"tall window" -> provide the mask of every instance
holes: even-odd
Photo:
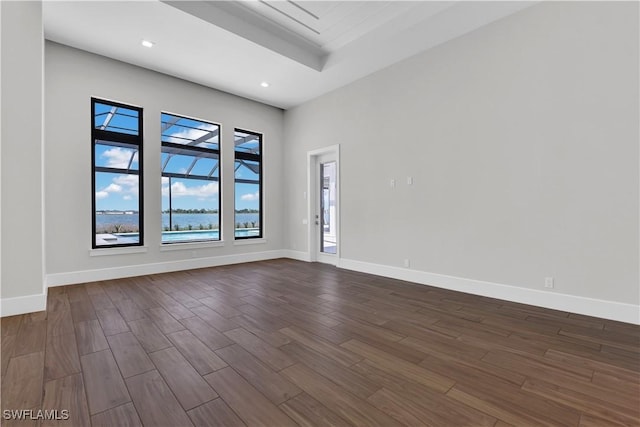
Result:
[[[161,114],[162,137],[162,156],[161,160],[162,176],[162,243],[169,243],[212,240],[220,240],[220,169],[219,165],[220,151],[219,137],[220,125],[166,113]]]
[[[92,179],[93,236],[92,248],[143,245],[142,161],[143,138],[142,133],[142,108],[92,98],[91,104],[92,112]]]
[[[235,239],[259,238],[263,236],[262,193],[262,134],[236,129],[234,141],[235,151]]]

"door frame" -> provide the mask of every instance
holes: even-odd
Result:
[[[309,258],[311,262],[320,262],[337,265],[340,258],[341,248],[341,244],[340,240],[341,232],[340,228],[341,224],[341,193],[340,189],[341,185],[340,158],[340,145],[336,144],[330,146],[310,151],[307,154],[307,196],[308,248]],[[336,248],[336,254],[329,254],[320,252],[319,230],[315,223],[316,204],[319,200],[320,194],[320,180],[318,162],[319,158],[325,155],[331,155],[335,157],[336,165]]]

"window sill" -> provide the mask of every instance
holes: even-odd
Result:
[[[254,238],[252,239],[248,239],[234,240],[233,245],[236,246],[250,245],[257,244],[266,244],[268,239],[264,238]]]
[[[174,251],[178,250],[201,249],[220,247],[223,247],[225,243],[224,241],[207,241],[205,242],[185,242],[169,243],[161,244],[160,251]]]
[[[141,253],[146,253],[148,250],[147,246],[132,246],[128,247],[117,247],[103,248],[89,249],[89,256],[100,256],[119,255]]]

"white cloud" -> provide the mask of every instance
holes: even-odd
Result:
[[[182,182],[177,181],[171,185],[171,191],[172,197],[191,196],[195,196],[204,199],[210,198],[218,194],[218,182],[212,182],[204,185],[188,187]],[[169,186],[162,186],[162,196],[168,196],[169,192]]]
[[[254,192],[256,193],[251,193],[245,194],[241,196],[241,200],[246,201],[254,201],[259,200],[259,192]]]
[[[117,184],[113,183],[111,184],[102,190],[103,191],[109,193],[117,193],[122,192],[122,186],[121,186]]]
[[[118,193],[122,192],[122,188],[119,184],[112,183],[109,185],[101,190],[96,192],[95,196],[97,200],[104,199],[108,197],[111,193]]]
[[[121,175],[113,178],[113,183],[114,183],[122,187],[123,191],[126,193],[136,195],[138,194],[138,175]]]
[[[121,175],[114,178],[110,184],[95,194],[96,200],[104,199],[113,193],[118,193],[122,194],[122,200],[133,200],[132,194],[137,196],[138,192],[138,177],[134,175]]]
[[[130,187],[137,187],[138,185],[138,176],[136,175],[121,175],[114,178],[113,182],[120,185]]]
[[[124,149],[120,147],[115,147],[105,151],[105,152],[101,154],[101,157],[107,158],[107,167],[120,168],[128,168],[131,157],[133,151],[129,149]],[[138,163],[138,153],[136,152],[133,157],[132,165]]]

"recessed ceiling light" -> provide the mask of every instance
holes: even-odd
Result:
[[[141,44],[145,47],[150,48],[154,46],[154,43],[150,41],[146,40],[142,40]]]
[[[267,82],[263,81],[260,85],[265,88],[269,87],[271,85]]]

